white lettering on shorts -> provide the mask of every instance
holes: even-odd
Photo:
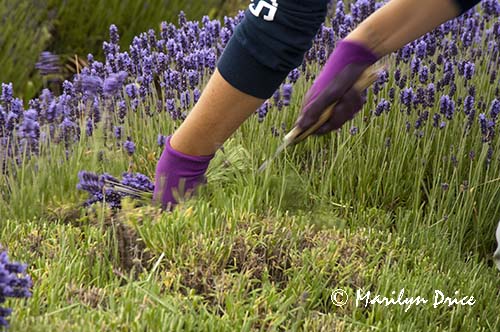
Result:
[[[259,1],[257,5],[255,5],[254,0],[252,0],[252,2],[249,6],[249,10],[254,16],[259,17],[263,9],[267,9],[268,10],[267,14],[263,16],[263,19],[267,21],[273,21],[275,17],[278,7],[278,1],[276,0],[263,0]],[[266,1],[270,1],[272,3],[270,3]]]

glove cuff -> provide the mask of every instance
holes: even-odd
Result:
[[[165,147],[172,158],[177,160],[178,161],[188,163],[190,162],[195,163],[199,163],[201,164],[209,162],[216,155],[214,154],[202,156],[196,156],[185,154],[181,152],[176,150],[171,146],[170,141],[172,137],[172,135],[171,135],[166,138],[166,143]]]
[[[370,65],[373,64],[379,60],[379,57],[371,50],[360,42],[349,40],[344,39],[339,41],[331,57],[335,57],[336,61],[345,62],[345,64],[336,64],[342,70],[347,64],[354,63],[366,63]]]

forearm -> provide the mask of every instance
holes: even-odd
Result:
[[[173,136],[171,142],[172,147],[177,150],[190,155],[207,155],[215,153],[218,148],[222,145],[247,118],[253,114],[258,107],[262,104],[264,100],[244,93],[231,86],[216,70],[203,92],[200,99],[183,123]]]
[[[350,40],[360,42],[369,48],[380,57],[384,56],[392,52],[397,50],[406,44],[433,30],[441,24],[457,16],[461,13],[462,9],[455,0],[392,0],[369,17],[347,36],[345,40]]]

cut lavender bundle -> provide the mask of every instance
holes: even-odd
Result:
[[[145,201],[150,202],[154,188],[154,183],[146,176],[140,173],[131,173],[123,172],[121,181],[114,177],[106,173],[99,175],[93,172],[81,171],[78,175],[80,181],[77,185],[77,189],[89,192],[90,196],[83,204],[83,206],[89,206],[98,202],[105,202],[112,208],[117,209],[121,209],[121,200],[126,196]]]

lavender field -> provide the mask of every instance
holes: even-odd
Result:
[[[109,40],[103,44],[104,62],[88,54],[88,65],[56,91],[45,88],[35,100],[19,100],[8,82],[2,83],[0,96],[0,327],[10,325],[9,331],[461,331],[500,331],[500,275],[491,258],[496,247],[495,230],[500,218],[500,81],[498,76],[500,44],[500,1],[489,0],[382,60],[387,68],[367,93],[367,101],[361,113],[338,132],[313,138],[288,150],[263,173],[256,173],[261,163],[272,155],[296,120],[304,95],[339,40],[384,3],[371,0],[332,1],[330,13],[301,66],[292,71],[280,87],[217,153],[207,173],[208,182],[194,198],[180,204],[173,212],[163,213],[151,204],[154,170],[167,136],[175,131],[197,101],[243,13],[219,20],[188,21],[181,12],[177,22],[166,22],[136,37],[128,49],[119,48],[120,27],[109,26]],[[428,304],[385,304],[359,300],[359,293],[396,299],[404,288],[404,298],[428,298]],[[51,53],[42,53],[36,68],[48,78],[58,72],[59,58]],[[437,290],[458,302],[434,305]],[[339,288],[346,297],[343,306],[336,302]]]

